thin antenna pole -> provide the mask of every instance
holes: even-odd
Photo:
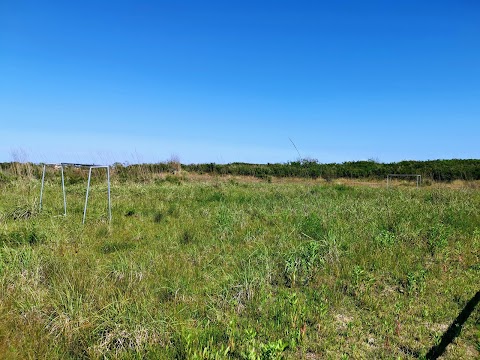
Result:
[[[290,137],[289,138],[289,139],[296,150],[299,156],[299,160],[302,158],[300,153],[298,149]]]

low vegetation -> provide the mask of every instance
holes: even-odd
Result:
[[[67,173],[67,216],[63,218],[63,202],[58,174],[51,170],[47,175],[42,212],[38,210],[41,173],[33,166],[29,174],[0,172],[0,358],[102,358],[209,359],[298,359],[423,358],[479,289],[480,269],[480,192],[477,186],[423,186],[417,189],[406,181],[391,187],[355,186],[346,181],[257,179],[229,176],[198,176],[176,168],[176,172],[153,174],[144,168],[144,173],[130,177],[116,169],[112,175],[113,221],[108,223],[105,176],[99,171],[92,186],[86,224],[82,225],[85,179],[83,174]],[[476,308],[444,355],[445,359],[478,358],[480,349],[480,310]]]
[[[118,177],[122,180],[143,180],[151,178],[151,173],[167,173],[178,174],[182,169],[192,173],[214,175],[251,176],[263,179],[268,179],[272,177],[287,178],[293,177],[314,179],[322,178],[328,181],[341,178],[379,180],[385,179],[388,174],[419,174],[427,181],[444,182],[450,182],[456,180],[471,181],[480,180],[480,160],[474,159],[433,160],[425,161],[405,161],[390,163],[381,163],[374,160],[337,163],[320,163],[315,159],[303,159],[286,163],[260,164],[239,163],[221,164],[210,163],[202,164],[181,164],[177,156],[173,156],[169,161],[153,164],[126,164],[116,163],[115,166]],[[25,176],[38,175],[42,171],[38,165],[13,162],[11,163],[0,163],[0,183],[2,179],[2,171]]]
[[[201,164],[181,165],[185,170],[198,173],[218,175],[252,176],[264,179],[271,177],[293,177],[331,180],[339,178],[364,179],[385,179],[388,174],[418,174],[430,181],[436,181],[447,182],[455,180],[480,180],[480,160],[444,160],[422,161],[404,161],[393,163],[380,163],[373,160],[363,161],[323,164],[314,159],[305,159],[286,163],[266,164],[233,163],[229,164]],[[119,171],[130,175],[134,169],[148,169],[153,172],[165,171],[172,166],[168,163],[132,165],[125,167],[120,167]]]

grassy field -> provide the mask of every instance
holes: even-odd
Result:
[[[0,358],[60,358],[261,359],[317,359],[424,358],[430,348],[437,344],[451,323],[480,288],[480,190],[475,186],[396,186],[392,187],[289,180],[252,181],[244,178],[177,176],[169,175],[141,183],[112,179],[113,221],[107,222],[106,185],[99,181],[94,183],[90,198],[86,225],[81,224],[85,189],[83,179],[67,182],[68,216],[63,218],[63,204],[58,179],[47,179],[43,211],[38,213],[39,179],[0,180]],[[478,305],[445,353],[444,359],[478,359],[480,348],[480,312]]]

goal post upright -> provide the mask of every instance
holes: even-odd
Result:
[[[420,174],[388,174],[387,177],[387,188],[389,188],[390,182],[393,177],[415,177],[416,179],[416,188],[419,188],[422,180]]]
[[[111,214],[111,196],[110,173],[110,166],[106,165],[82,165],[82,167],[87,167],[90,169],[89,170],[86,193],[84,208],[83,218],[82,223],[85,223],[86,217],[86,213],[88,201],[89,192],[90,188],[91,180],[92,169],[103,168],[107,169],[106,170],[107,180],[107,187],[108,209],[108,214],[109,220],[110,222],[112,217]]]
[[[64,169],[62,164],[54,163],[44,163],[43,166],[42,177],[40,195],[39,206],[39,210],[42,210],[43,204],[43,195],[44,191],[45,179],[46,170],[47,166],[52,166],[56,168],[60,167],[61,171],[61,180],[63,199],[64,214],[62,215],[66,216],[67,212],[66,199],[66,194],[64,176]]]
[[[86,193],[85,203],[84,207],[83,218],[82,223],[84,224],[85,222],[88,199],[90,184],[91,177],[92,167],[90,167],[89,170],[87,186]]]
[[[63,197],[64,213],[63,215],[66,216],[67,212],[66,193],[64,168],[69,166],[77,168],[87,168],[89,169],[87,186],[85,198],[85,202],[83,212],[83,217],[82,222],[84,225],[86,218],[86,213],[90,188],[91,181],[92,169],[101,168],[106,168],[107,181],[108,203],[108,219],[111,223],[112,216],[111,209],[111,196],[110,173],[110,165],[81,164],[73,163],[60,163],[58,164],[43,164],[42,179],[41,185],[39,206],[39,210],[42,210],[43,204],[43,200],[45,180],[46,168],[48,166],[53,166],[56,168],[60,167],[61,173],[61,180]]]

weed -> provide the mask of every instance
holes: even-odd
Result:
[[[195,240],[195,234],[190,230],[184,230],[181,235],[180,238],[180,243],[183,245],[187,245],[191,243]]]
[[[168,216],[177,217],[178,217],[179,213],[179,209],[178,208],[175,204],[171,204],[168,208],[166,212]]]
[[[156,211],[154,214],[153,218],[153,222],[158,224],[159,223],[164,219],[164,214],[160,211]]]
[[[179,176],[173,175],[168,175],[165,177],[165,181],[169,183],[177,185],[181,185],[182,184],[182,180]]]
[[[125,212],[125,216],[127,217],[134,216],[136,213],[135,209],[131,208],[127,209]]]
[[[437,223],[432,226],[429,230],[428,235],[428,245],[431,252],[434,253],[445,248],[448,244],[448,242],[450,235],[449,229],[445,225],[441,223]]]
[[[108,226],[104,225],[105,226],[99,226],[96,231],[96,237],[99,238],[106,238],[109,234],[109,230]]]
[[[394,232],[387,230],[381,230],[377,235],[375,238],[375,242],[381,246],[389,246],[394,245],[396,241],[396,237]]]
[[[124,251],[133,249],[137,246],[134,243],[121,241],[114,241],[112,242],[107,242],[103,244],[100,248],[101,253],[105,254],[109,254],[120,251]]]
[[[316,241],[309,241],[302,244],[289,255],[287,257],[285,261],[285,267],[284,272],[287,286],[294,286],[298,284],[306,285],[312,277],[317,266],[323,263],[324,259],[322,258],[321,247],[320,243]]]
[[[2,234],[0,232],[0,245],[19,246],[24,244],[33,245],[46,241],[46,235],[37,229],[38,228],[34,223],[24,226],[10,232]]]
[[[359,284],[365,273],[365,271],[361,266],[357,265],[355,265],[352,271],[353,280],[353,284],[356,286]]]
[[[312,239],[318,240],[322,238],[325,232],[322,221],[317,213],[312,212],[304,218],[301,224],[301,232],[306,236]]]
[[[217,227],[222,236],[227,236],[232,229],[232,228],[234,222],[234,218],[232,213],[231,210],[224,206],[221,206],[217,214]]]
[[[11,181],[11,177],[7,175],[7,174],[2,171],[0,171],[0,183],[7,183]]]
[[[353,189],[349,186],[342,184],[336,184],[334,187],[334,188],[336,191],[341,193],[346,192],[351,190]]]
[[[422,269],[422,270],[417,271],[413,272],[409,272],[407,275],[406,282],[406,287],[408,294],[412,295],[415,294],[421,294],[424,292],[425,288],[426,271]]]

